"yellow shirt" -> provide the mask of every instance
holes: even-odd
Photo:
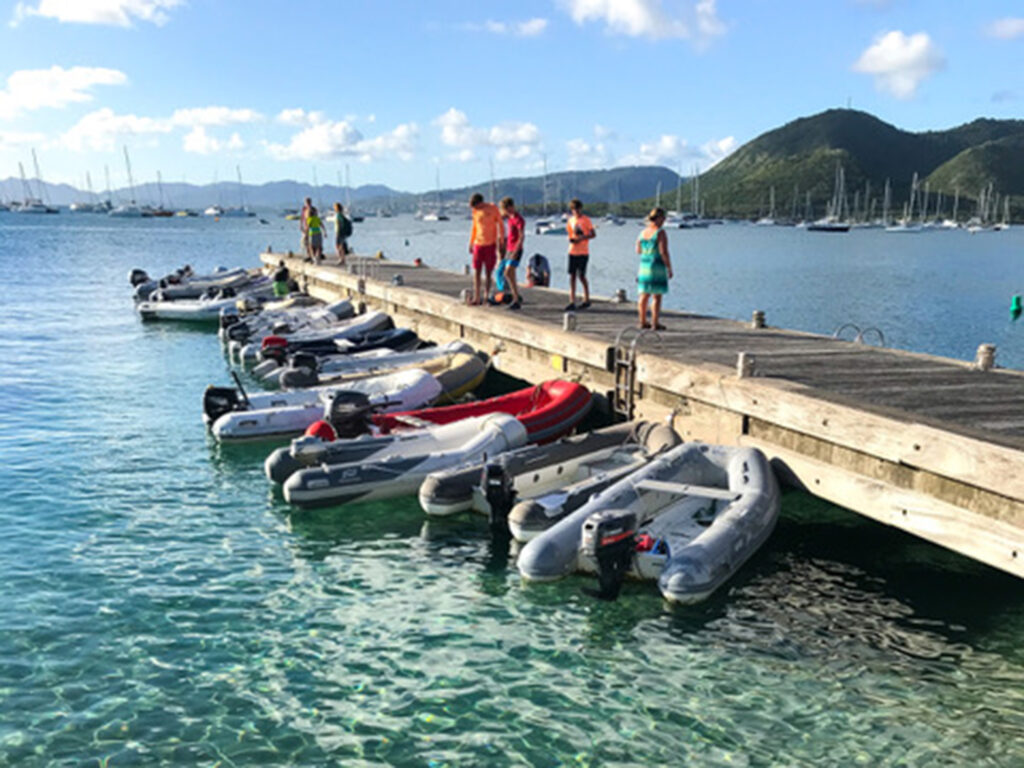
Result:
[[[579,237],[578,228],[584,236],[595,232],[592,222],[584,213],[570,217],[567,226],[567,231],[570,241],[568,255],[589,255],[589,239],[584,239],[577,242],[571,242],[571,238]]]
[[[484,203],[473,208],[472,217],[472,226],[470,241],[470,246],[481,246],[496,245],[503,237],[503,224],[501,215],[498,207],[490,203]]]

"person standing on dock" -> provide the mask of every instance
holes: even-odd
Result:
[[[636,244],[636,253],[640,255],[640,262],[638,274],[638,324],[640,328],[662,330],[666,328],[659,323],[662,298],[668,291],[668,282],[673,276],[668,247],[668,239],[663,227],[666,217],[665,211],[661,208],[653,208],[647,217],[647,225],[638,238]],[[647,320],[648,304],[651,304],[651,321]]]
[[[308,227],[308,220],[309,212],[312,206],[312,201],[310,197],[306,197],[301,210],[300,219],[301,247],[305,258],[310,259],[311,255]]]
[[[577,197],[570,201],[571,214],[567,226],[569,243],[568,258],[568,272],[570,279],[570,303],[565,307],[566,311],[573,311],[577,309],[586,309],[590,307],[589,283],[586,276],[587,267],[589,259],[589,241],[596,236],[596,231],[589,217],[582,213],[582,203]],[[584,291],[584,301],[577,307],[576,300],[576,282],[578,276]]]
[[[311,205],[309,211],[306,222],[309,241],[309,247],[312,261],[323,261],[323,223],[318,214],[317,208]]]
[[[494,204],[485,202],[482,194],[474,193],[468,202],[472,210],[472,226],[469,244],[469,251],[472,256],[472,266],[474,274],[474,286],[472,304],[479,305],[483,303],[484,297],[490,296],[492,284],[492,276],[497,260],[497,252],[499,245],[504,249],[504,230],[500,211]],[[485,273],[485,290],[481,293],[481,270]]]
[[[509,310],[517,310],[521,308],[521,301],[518,289],[516,272],[523,254],[525,222],[521,214],[516,209],[512,197],[504,197],[500,203],[500,210],[508,228],[506,237],[504,278],[512,292],[512,302],[509,306]]]
[[[352,235],[353,229],[352,222],[345,214],[344,208],[339,202],[335,202],[334,207],[334,222],[336,252],[339,265],[345,265],[346,258],[350,251],[347,242],[348,237]]]

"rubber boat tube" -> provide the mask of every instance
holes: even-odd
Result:
[[[767,539],[776,523],[780,507],[779,487],[768,462],[760,450],[686,443],[667,452],[604,490],[560,522],[525,545],[518,558],[519,573],[527,580],[539,581],[554,580],[574,571],[598,572],[604,592],[618,592],[614,583],[624,576],[656,580],[663,597],[677,603],[701,602],[726,582]],[[617,547],[618,564],[603,551]],[[603,537],[602,530],[615,533]]]

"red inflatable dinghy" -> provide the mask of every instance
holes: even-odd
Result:
[[[532,387],[494,398],[449,406],[373,416],[373,423],[384,432],[406,429],[426,423],[447,424],[471,417],[500,412],[514,416],[525,426],[530,442],[545,443],[553,441],[571,432],[591,409],[591,394],[587,388],[577,383],[563,380],[551,380]]]

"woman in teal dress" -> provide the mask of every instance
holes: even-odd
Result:
[[[668,292],[668,282],[673,276],[669,255],[667,235],[662,228],[666,218],[665,211],[661,208],[655,208],[647,215],[647,224],[637,240],[636,251],[640,256],[638,279],[639,300],[638,307],[639,327],[664,330],[664,326],[659,323],[662,297]],[[651,320],[647,318],[649,303],[651,307]]]

